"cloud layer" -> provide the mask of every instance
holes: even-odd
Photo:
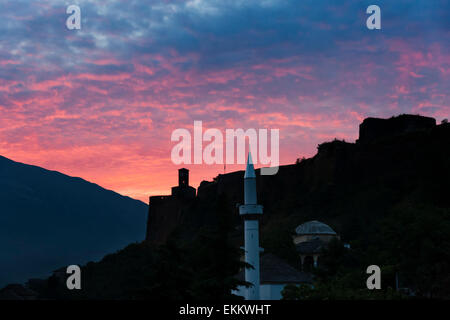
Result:
[[[314,155],[317,144],[335,137],[354,141],[360,121],[367,116],[387,117],[403,113],[416,113],[436,117],[438,121],[450,114],[450,2],[443,0],[406,1],[377,1],[382,11],[382,31],[370,31],[365,26],[365,10],[373,1],[276,1],[270,0],[116,1],[8,1],[0,0],[0,155],[19,161],[35,164],[87,179],[114,190],[143,200],[149,195],[168,192],[170,186],[176,183],[176,166],[171,163],[171,132],[178,128],[192,129],[194,120],[202,120],[204,128],[280,128],[280,161],[284,164],[294,162],[297,157]],[[82,15],[82,30],[66,30],[66,7],[71,4],[79,4]],[[190,166],[194,185],[223,171],[221,166]]]

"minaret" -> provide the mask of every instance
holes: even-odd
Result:
[[[260,296],[260,262],[259,255],[260,251],[259,242],[259,217],[263,212],[263,207],[257,204],[256,179],[255,171],[252,161],[251,155],[249,152],[244,179],[244,192],[245,204],[239,207],[240,214],[244,219],[245,245],[245,262],[253,266],[253,269],[247,268],[245,270],[245,280],[253,285],[246,289],[245,300],[259,300]]]

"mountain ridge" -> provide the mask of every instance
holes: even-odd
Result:
[[[2,161],[25,166],[39,170],[41,170],[44,172],[55,173],[53,174],[61,175],[75,180],[80,180],[83,182],[85,182],[102,189],[119,195],[125,198],[141,202],[141,203],[146,204],[146,203],[141,200],[130,197],[131,196],[124,195],[116,191],[103,187],[100,185],[96,183],[77,176],[72,176],[59,171],[45,168],[40,166],[13,160],[7,157],[0,155],[0,166]]]
[[[13,282],[22,282],[30,278],[45,276],[53,270],[67,264],[80,264],[101,258],[106,254],[116,251],[132,242],[144,240],[147,205],[141,201],[124,196],[78,177],[69,176],[57,171],[49,170],[38,166],[20,163],[0,155],[0,266],[0,286]]]

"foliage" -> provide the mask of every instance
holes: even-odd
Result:
[[[276,220],[274,219],[269,226],[261,230],[261,245],[266,253],[271,253],[283,259],[287,262],[294,266],[298,265],[298,256],[292,237],[292,225],[288,219],[288,221],[282,220]]]
[[[340,240],[335,240],[330,242],[328,247],[321,254],[319,267],[314,270],[314,281],[312,285],[305,285],[296,286],[294,285],[286,286],[282,293],[283,299],[288,300],[350,300],[397,299],[404,298],[401,294],[395,291],[393,287],[385,283],[381,290],[368,290],[366,286],[366,280],[368,276],[365,272],[367,266],[364,262],[364,254],[361,252],[345,248]],[[387,270],[382,266],[383,272]],[[384,272],[382,278],[384,279]]]
[[[233,245],[229,239],[229,235],[233,229],[233,225],[232,216],[227,209],[229,207],[227,197],[223,194],[218,197],[216,208],[218,223],[216,227],[202,230],[189,247],[191,265],[195,271],[192,290],[193,296],[198,300],[217,300],[232,299],[237,298],[231,295],[231,290],[237,289],[237,285],[245,285],[246,283],[238,281],[235,277],[241,268],[246,266],[240,260],[240,250]]]
[[[234,277],[244,265],[239,261],[239,249],[231,244],[228,235],[233,227],[228,209],[226,196],[222,196],[217,199],[216,212],[219,219],[217,225],[213,228],[199,232],[198,236],[189,244],[182,244],[177,234],[173,234],[166,243],[160,246],[153,246],[146,243],[133,244],[114,254],[107,255],[98,263],[90,262],[82,268],[82,290],[68,291],[65,287],[65,280],[58,279],[54,276],[48,279],[48,285],[40,292],[42,298],[63,299],[125,299],[182,300],[241,299],[230,293],[240,285],[247,285],[240,282]]]
[[[383,253],[383,260],[395,266],[400,272],[401,285],[408,286],[415,291],[416,296],[425,297],[450,297],[450,210],[446,208],[439,208],[431,205],[417,204],[408,201],[399,204],[393,208],[392,214],[383,221],[382,233],[379,239],[384,247]]]

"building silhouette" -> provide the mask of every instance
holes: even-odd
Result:
[[[147,225],[146,240],[153,243],[164,243],[170,234],[179,224],[184,212],[192,201],[196,198],[196,189],[189,185],[189,170],[185,168],[178,169],[178,186],[172,187],[171,195],[167,195],[149,196],[149,207]]]

